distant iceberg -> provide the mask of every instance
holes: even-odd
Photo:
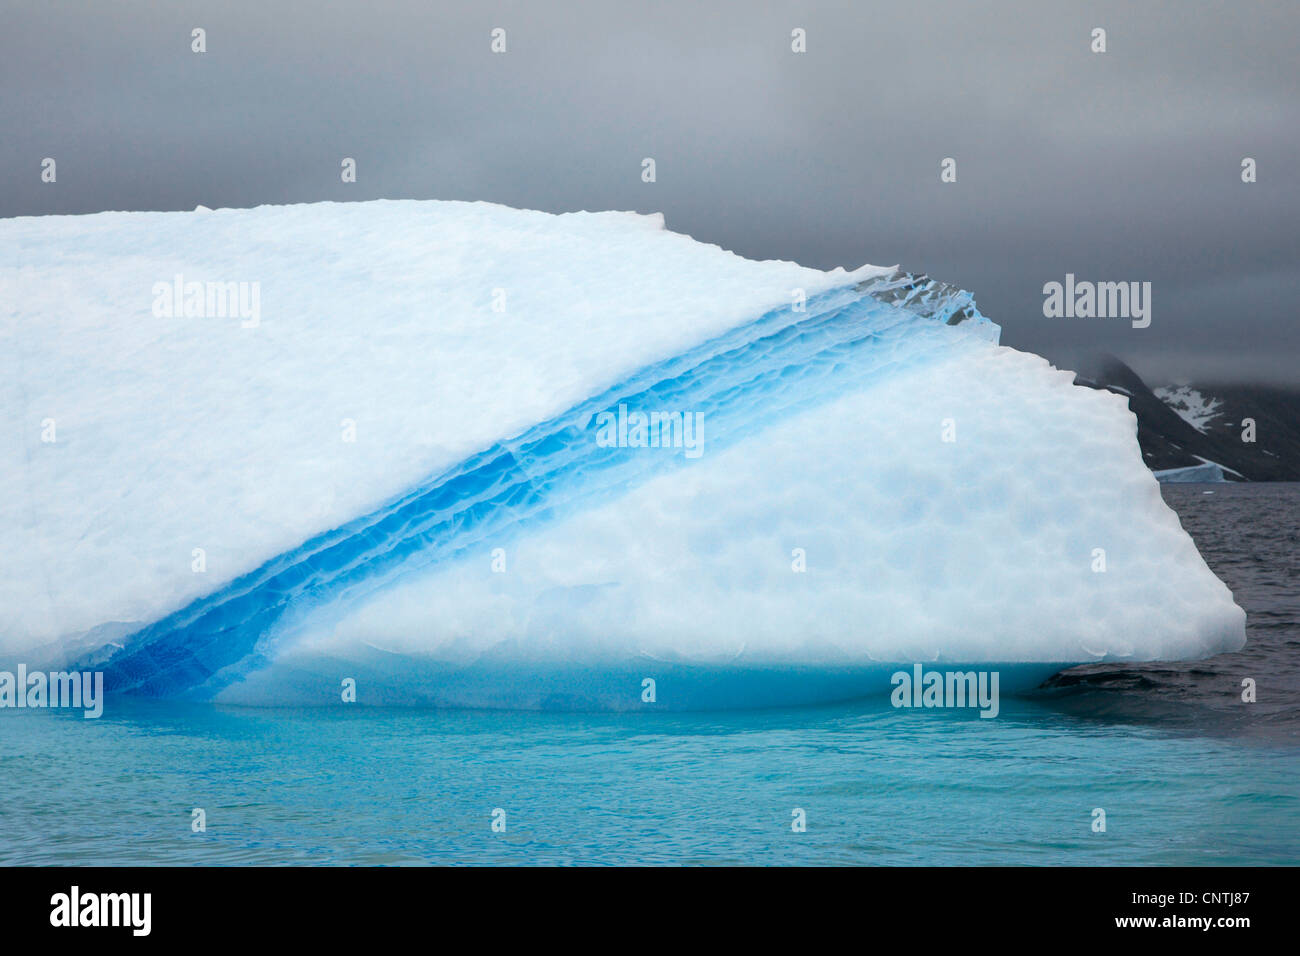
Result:
[[[1040,358],[997,346],[998,331],[964,291],[893,268],[817,271],[784,262],[754,262],[665,230],[661,217],[619,213],[551,215],[480,203],[385,201],[177,213],[119,213],[0,220],[0,286],[9,305],[0,403],[19,440],[4,447],[0,658],[53,659],[103,669],[109,691],[257,704],[338,702],[341,680],[354,679],[361,703],[631,709],[648,703],[669,708],[732,707],[842,699],[889,689],[889,674],[905,663],[1001,668],[1003,691],[1021,690],[1076,662],[1197,658],[1243,646],[1244,616],[1167,507],[1137,448],[1135,420],[1122,397],[1078,387]]]
[[[1224,483],[1228,480],[1224,471],[1232,471],[1217,463],[1203,459],[1201,464],[1176,468],[1153,471],[1154,476],[1162,483]]]

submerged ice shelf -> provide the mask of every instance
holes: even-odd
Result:
[[[51,615],[78,621],[44,631],[82,664],[105,670],[107,687],[120,693],[290,703],[336,700],[340,676],[358,677],[367,702],[544,707],[633,706],[652,670],[667,707],[749,706],[837,699],[886,688],[898,663],[972,664],[1005,672],[1003,692],[1034,685],[1064,665],[1113,658],[1197,657],[1241,646],[1243,615],[1200,558],[1138,458],[1132,415],[1108,395],[1074,387],[1044,361],[996,346],[997,328],[976,310],[970,295],[919,275],[865,267],[853,274],[747,261],[664,231],[645,216],[558,216],[467,203],[353,203],[149,217],[105,224],[104,216],[0,223],[0,240],[72,249],[65,279],[91,288],[123,270],[119,258],[90,253],[120,246],[141,225],[170,243],[131,265],[140,276],[209,273],[228,248],[252,248],[244,267],[223,275],[267,274],[262,327],[156,322],[132,369],[151,386],[135,397],[122,368],[93,359],[83,404],[108,405],[94,426],[75,431],[69,461],[51,454],[9,463],[26,494],[15,497],[48,514],[48,501],[34,500],[33,470],[49,468],[54,489],[84,489],[116,458],[129,426],[155,426],[121,476],[117,499],[152,493],[162,514],[129,544],[170,561],[233,514],[224,565],[237,571],[201,590],[159,562],[127,604],[157,610],[130,625],[111,581],[63,607],[51,591]],[[131,345],[120,292],[90,328],[62,329],[56,346],[20,354],[18,388],[3,393],[26,421],[39,415],[42,372],[56,379],[80,332],[93,346]],[[602,413],[664,412],[695,417],[702,455],[683,448],[609,447],[597,439]],[[309,409],[347,410],[361,402],[398,425],[370,462],[326,457],[339,453]],[[312,280],[355,302],[358,285],[370,293],[365,312],[303,325],[300,307],[278,314]],[[221,375],[265,384],[264,409],[241,394],[242,428],[268,436],[253,461],[215,423],[231,411]],[[102,510],[64,519],[64,559],[122,505],[111,494],[91,502]],[[290,485],[246,486],[232,499],[221,481],[255,479],[262,464],[285,469]],[[307,334],[353,344],[294,360]],[[489,291],[507,291],[526,315],[484,311]],[[241,349],[232,365],[212,360],[211,345]],[[1101,576],[1089,567],[1102,546],[1115,568]],[[339,262],[340,250],[360,233],[363,251]],[[321,259],[336,263],[323,281],[307,267]],[[196,480],[186,465],[200,460],[214,469]],[[20,539],[4,555],[18,572]],[[353,476],[367,494],[344,499]]]

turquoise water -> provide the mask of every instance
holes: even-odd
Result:
[[[893,711],[883,700],[829,708],[706,715],[593,715],[364,709],[262,710],[121,700],[98,721],[50,711],[4,714],[0,774],[0,863],[401,864],[440,863],[646,864],[1268,864],[1300,861],[1300,788],[1296,747],[1241,737],[1219,738],[1073,716],[1048,701],[1006,701],[996,720],[953,711]],[[191,811],[205,809],[207,832],[191,833]],[[1092,833],[1092,810],[1106,810],[1106,833]],[[793,809],[806,811],[807,832],[792,832]],[[492,810],[505,809],[505,833],[492,832]]]
[[[98,721],[67,711],[0,711],[0,864],[406,864],[439,863],[646,864],[1296,864],[1300,857],[1300,485],[1164,486],[1164,496],[1248,614],[1246,648],[1204,662],[1076,667],[1026,699],[1003,696],[999,717],[983,720],[970,710],[893,710],[885,697],[829,707],[692,714],[643,712],[596,714],[363,708],[259,709],[114,697]],[[1239,699],[1243,675],[1259,683],[1256,704]],[[191,832],[193,809],[206,811],[207,832]],[[1106,812],[1106,833],[1092,832],[1094,807]],[[806,813],[806,832],[790,829],[795,807]],[[505,810],[505,832],[491,830],[495,808]]]

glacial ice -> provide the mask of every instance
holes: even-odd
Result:
[[[893,269],[820,272],[781,262],[752,262],[665,230],[661,218],[614,213],[551,215],[483,204],[401,201],[169,213],[122,213],[0,221],[0,292],[8,306],[0,403],[21,434],[3,456],[0,656],[52,657],[104,668],[111,691],[253,703],[330,703],[350,675],[363,702],[536,707],[638,707],[645,676],[657,679],[664,707],[743,706],[840,698],[879,689],[899,662],[1010,667],[1027,686],[1074,662],[1195,658],[1242,646],[1244,615],[1204,563],[1139,458],[1134,418],[1120,397],[1075,386],[1042,359],[997,346],[997,329],[962,291]],[[624,410],[697,415],[699,457],[682,448],[609,447],[596,439],[602,414]],[[156,288],[190,283],[258,283],[259,316],[156,314]]]
[[[1157,480],[1163,483],[1226,483],[1225,467],[1213,461],[1203,460],[1201,464],[1169,469],[1157,470],[1153,472]]]

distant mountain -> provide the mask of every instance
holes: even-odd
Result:
[[[1300,481],[1300,390],[1256,385],[1180,385],[1150,389],[1135,371],[1115,356],[1107,354],[1076,362],[1076,384],[1126,395],[1138,421],[1138,438],[1146,464],[1155,472],[1214,464],[1220,465],[1227,480],[1272,481]],[[1162,480],[1205,480],[1215,469],[1203,467],[1184,476],[1161,475]],[[1247,418],[1254,420],[1254,442],[1243,441]]]

